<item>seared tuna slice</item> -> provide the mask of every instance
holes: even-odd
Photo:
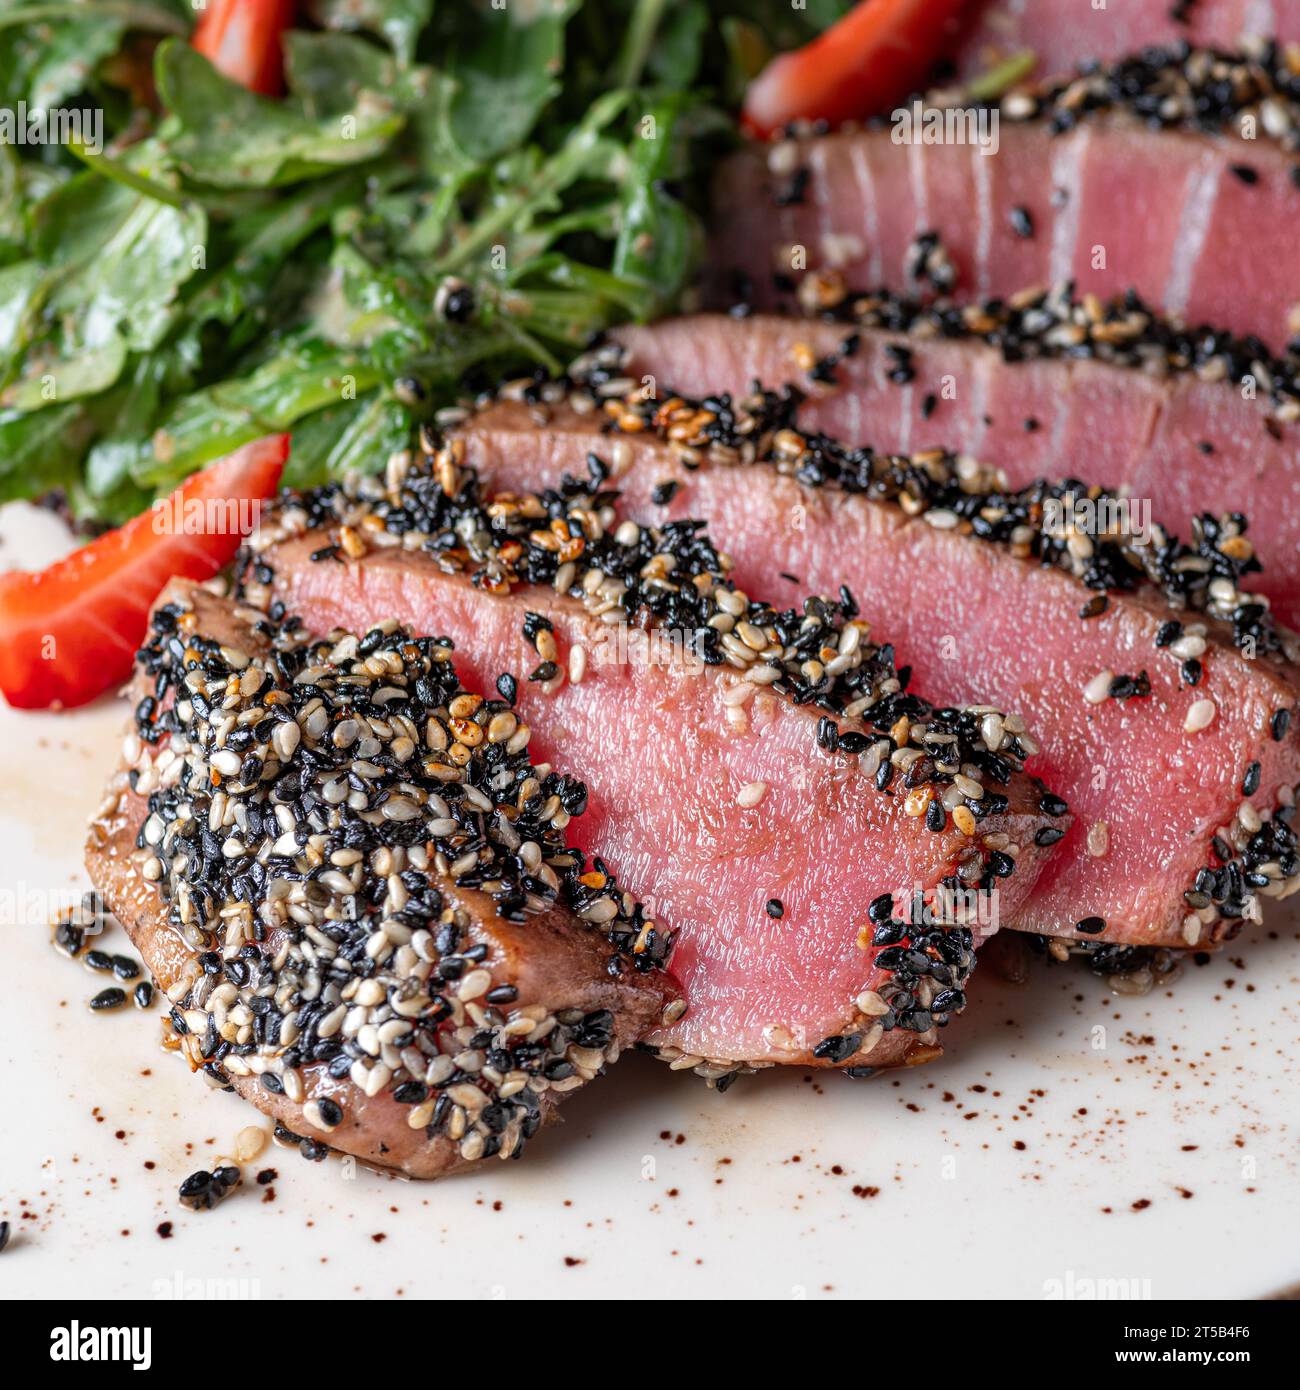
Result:
[[[648,1039],[680,1067],[696,1065],[715,1078],[744,1063],[879,1067],[936,1056],[937,1028],[961,1007],[974,947],[1000,917],[1013,918],[1064,818],[1064,804],[1018,771],[1033,744],[1019,720],[989,707],[937,709],[909,691],[889,649],[873,643],[848,594],[776,608],[735,588],[699,521],[683,520],[661,531],[619,521],[598,476],[545,497],[520,494],[483,504],[451,445],[415,466],[399,456],[386,478],[305,497],[262,530],[248,597],[279,600],[325,624],[363,625],[383,615],[454,640],[457,666],[470,683],[501,685],[535,730],[533,749],[589,788],[590,805],[570,830],[575,844],[618,874],[675,940],[672,968],[685,989],[686,1015]]]
[[[560,804],[582,799],[582,784],[534,768],[525,749],[529,734],[504,700],[484,701],[460,688],[444,645],[407,636],[393,623],[308,643],[295,620],[274,621],[176,580],[155,609],[150,637],[137,658],[136,709],[120,772],[89,832],[87,867],[169,998],[180,1050],[214,1087],[232,1087],[278,1121],[315,1157],[331,1147],[419,1177],[435,1177],[489,1156],[516,1157],[565,1093],[591,1080],[658,1021],[678,992],[654,964],[664,940],[608,874],[590,872],[566,846]],[[648,937],[652,946],[636,957],[630,943]]]
[[[1214,78],[1214,61],[1205,59],[1207,74],[1185,100],[1186,121],[1152,130],[1141,113],[1193,62],[1180,57],[1135,74],[1102,72],[1083,80],[1087,95],[1078,101],[1056,86],[1004,98],[997,153],[977,142],[897,143],[888,127],[748,148],[721,165],[716,185],[713,263],[720,297],[745,299],[756,308],[789,308],[802,270],[838,269],[853,289],[910,289],[919,278],[979,300],[1072,279],[1079,292],[1107,297],[1133,290],[1163,313],[1260,336],[1278,350],[1297,332],[1300,291],[1300,245],[1292,233],[1298,194],[1291,174],[1296,155],[1268,132],[1271,119],[1259,94],[1291,85],[1284,58],[1243,68],[1240,88]],[[1243,100],[1220,110],[1212,99],[1222,85],[1243,94]],[[791,169],[799,172],[800,200],[790,197]],[[1259,138],[1240,138],[1245,118]],[[1285,102],[1288,123],[1300,106]]]
[[[1300,393],[1295,360],[1271,358],[1256,344],[1223,334],[1195,335],[1175,331],[1140,307],[1120,301],[1101,312],[1060,295],[1037,294],[1011,306],[930,307],[877,295],[844,302],[847,324],[765,317],[696,316],[618,332],[630,355],[624,368],[631,377],[699,383],[712,391],[747,392],[752,382],[794,383],[809,394],[797,415],[802,428],[889,453],[945,448],[996,464],[1014,488],[1068,471],[1156,506],[1160,518],[1180,527],[1201,512],[1243,511],[1251,517],[1249,537],[1265,568],[1247,586],[1267,596],[1279,621],[1300,627],[1300,435]]]
[[[1085,63],[1114,61],[1158,45],[1191,44],[1233,50],[1249,36],[1265,36],[1285,42],[1300,40],[1300,12],[1286,0],[1131,0],[1102,7],[1077,0],[984,0],[958,54],[958,71],[972,76],[1025,51],[1036,57],[1035,72],[1047,75],[1066,73]]]
[[[1024,712],[1043,750],[1031,766],[1066,797],[1076,818],[1023,906],[1002,921],[1023,930],[1144,945],[1213,944],[1259,914],[1261,899],[1286,895],[1300,883],[1291,816],[1300,758],[1295,637],[1272,628],[1264,611],[1237,593],[1244,552],[1234,526],[1202,521],[1195,546],[1182,546],[1153,527],[1145,544],[1126,530],[1126,510],[1080,484],[1005,492],[990,471],[938,451],[907,457],[878,456],[791,428],[792,402],[781,398],[646,401],[641,393],[597,407],[590,393],[553,389],[533,408],[510,400],[487,409],[464,427],[468,457],[495,487],[551,485],[589,454],[603,461],[629,515],[662,525],[683,514],[706,514],[742,585],[785,570],[791,587],[847,582],[864,619],[896,634],[918,687],[952,690]]]

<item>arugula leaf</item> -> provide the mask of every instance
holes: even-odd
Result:
[[[133,478],[142,485],[161,488],[176,481],[206,463],[261,435],[293,427],[300,419],[324,407],[357,396],[379,384],[382,375],[367,356],[343,351],[315,339],[284,345],[274,356],[248,375],[224,380],[179,400],[166,412],[147,452],[136,459],[132,469]]]
[[[329,407],[303,419],[294,429],[293,448],[284,479],[286,486],[303,487],[319,485],[342,477],[348,472],[373,470],[375,463],[406,446],[410,439],[412,424],[410,412],[382,391],[373,391],[353,402]]]
[[[403,110],[410,110],[426,98],[430,77],[428,68],[401,68],[391,55],[373,43],[354,35],[290,30],[284,37],[286,80],[290,91],[301,100],[306,115],[315,118],[342,116],[355,107],[364,91],[383,93]]]
[[[400,63],[408,66],[414,59],[416,46],[420,33],[429,22],[433,11],[433,0],[312,0],[308,10],[319,25],[327,29],[350,31],[359,29],[382,36],[392,48]]]
[[[98,63],[116,51],[120,44],[126,26],[121,19],[91,13],[80,19],[54,26],[29,77],[27,100],[29,107],[50,110],[85,89],[89,77]]]
[[[130,478],[132,467],[139,455],[142,440],[147,439],[160,405],[167,374],[167,361],[159,354],[141,354],[136,356],[122,377],[116,390],[108,394],[99,406],[102,434],[88,453],[85,474],[85,489],[88,499],[103,501],[126,489],[131,493],[138,492]]]
[[[55,402],[65,402],[104,391],[116,382],[126,364],[128,347],[120,335],[111,331],[93,345],[75,349],[57,360],[36,359],[29,361],[26,373],[0,395],[0,406],[31,412],[36,412]]]
[[[213,271],[187,302],[186,315],[196,326],[213,320],[231,326],[244,315],[265,310],[285,261],[305,242],[344,211],[355,207],[364,199],[365,177],[360,171],[348,171],[280,193],[275,200],[239,215],[223,231],[224,237],[237,251],[229,262]]]
[[[677,91],[685,91],[696,82],[703,59],[704,40],[711,27],[710,15],[704,0],[686,0],[675,6],[657,34],[647,60],[647,70],[662,87]]]
[[[620,202],[620,229],[613,256],[613,271],[642,285],[652,296],[639,318],[649,318],[668,309],[693,268],[701,248],[701,237],[695,220],[688,210],[661,185],[675,174],[681,153],[674,147],[683,105],[679,98],[673,98],[654,105],[637,123],[639,138],[634,141],[631,169]]]
[[[600,143],[600,133],[626,109],[630,95],[627,91],[613,91],[595,101],[555,154],[541,164],[533,178],[501,198],[475,222],[472,228],[439,262],[438,273],[444,273],[462,266],[492,245],[513,226],[526,225],[529,219],[551,204],[556,195],[581,176],[591,171],[593,155]]]
[[[390,96],[361,89],[351,110],[314,120],[288,105],[259,97],[220,75],[207,59],[179,40],[167,40],[159,47],[155,60],[155,74],[160,96],[173,114],[160,133],[167,149],[188,177],[217,188],[267,188],[296,182],[339,167],[362,163],[385,151],[406,120]]]
[[[474,161],[487,162],[526,140],[541,112],[561,88],[556,77],[563,67],[565,27],[577,7],[574,0],[567,0],[550,8],[520,17],[518,6],[485,11],[477,33],[451,50],[446,67],[454,75],[455,91],[449,109],[450,133],[460,148]]]
[[[34,315],[39,309],[48,280],[47,270],[40,261],[28,258],[0,270],[0,384],[7,379],[13,363],[20,358],[27,345]]]
[[[172,206],[144,196],[123,185],[88,173],[68,181],[36,209],[37,247],[47,260],[56,279],[47,310],[53,315],[70,315],[77,321],[76,341],[92,348],[120,331],[128,347],[143,351],[157,346],[173,322],[179,287],[195,273],[196,260],[207,239],[207,217],[198,205]]]
[[[83,402],[73,402],[30,413],[13,410],[0,410],[0,501],[40,495],[57,487],[67,487],[78,475],[83,454],[95,432],[95,424]]]

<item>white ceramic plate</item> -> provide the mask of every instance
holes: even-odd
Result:
[[[175,1200],[180,1179],[229,1151],[240,1128],[265,1121],[235,1097],[213,1093],[158,1047],[160,1011],[91,1015],[85,1003],[106,981],[49,948],[48,916],[86,887],[79,858],[84,824],[114,758],[126,707],[108,699],[75,716],[19,715],[0,707],[0,917],[6,964],[0,1019],[0,1215],[15,1231],[0,1261],[0,1297],[451,1296],[470,1298],[747,1297],[1258,1297],[1300,1284],[1300,1257],[1291,1234],[1299,1161],[1293,1068],[1300,1045],[1300,921],[1293,909],[1147,999],[1117,998],[1081,969],[1044,967],[1020,988],[977,973],[972,1008],[948,1033],[949,1055],[935,1064],[864,1082],[795,1070],[743,1079],[725,1096],[638,1056],[566,1104],[567,1124],[537,1140],[523,1163],[491,1164],[442,1184],[413,1184],[271,1148],[246,1173],[274,1166],[273,1201],[251,1181],[213,1213],[189,1214]],[[67,540],[52,518],[15,506],[0,514],[0,567],[45,563]],[[105,946],[130,950],[120,931]]]

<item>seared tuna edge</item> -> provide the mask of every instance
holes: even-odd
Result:
[[[1148,48],[1132,56],[1087,66],[1074,73],[1016,87],[999,102],[1001,115],[1011,121],[1045,120],[1055,134],[1071,130],[1082,122],[1109,113],[1125,113],[1154,128],[1240,136],[1244,117],[1253,121],[1252,128],[1290,152],[1300,148],[1300,110],[1294,66],[1295,48],[1248,36],[1237,50],[1197,47],[1184,43]]]
[[[885,288],[854,289],[837,270],[811,271],[800,280],[797,292],[801,308],[810,316],[851,327],[906,333],[920,340],[970,340],[998,348],[1007,364],[1040,360],[1091,360],[1159,375],[1186,374],[1232,386],[1251,385],[1260,411],[1261,427],[1277,435],[1278,424],[1300,421],[1300,358],[1291,352],[1276,356],[1263,341],[1206,325],[1191,328],[1160,314],[1133,291],[1104,301],[1093,295],[1079,296],[1069,281],[1046,289],[1036,286],[1009,297],[957,305],[951,298],[900,294]],[[837,364],[857,351],[858,341],[849,331],[836,353],[800,364],[814,382],[833,383]],[[731,314],[742,317],[749,309],[743,276]],[[933,236],[919,239],[917,249],[942,256],[942,244]],[[911,381],[906,354],[898,352],[897,385]]]

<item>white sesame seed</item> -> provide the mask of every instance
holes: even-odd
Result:
[[[1195,635],[1185,635],[1170,644],[1169,649],[1172,654],[1183,660],[1202,657],[1206,650],[1206,642],[1203,637]]]
[[[470,972],[461,980],[457,990],[457,996],[462,1002],[476,999],[487,993],[491,985],[492,977],[490,971],[479,969]]]
[[[235,1140],[235,1158],[241,1162],[249,1162],[257,1158],[265,1147],[267,1140],[267,1131],[257,1126],[248,1126],[240,1131]]]
[[[857,996],[855,1001],[857,1009],[866,1016],[880,1016],[889,1012],[889,1006],[879,993],[873,990],[865,990]]]
[[[1206,729],[1214,720],[1217,713],[1217,707],[1213,701],[1208,699],[1201,699],[1194,702],[1189,708],[1185,719],[1184,726],[1186,732],[1196,732]]]
[[[1109,690],[1114,677],[1113,672],[1104,669],[1096,675],[1084,688],[1083,693],[1084,699],[1091,704],[1101,704],[1109,698]]]
[[[759,781],[746,784],[737,795],[737,804],[746,809],[756,807],[767,792],[767,783]]]

